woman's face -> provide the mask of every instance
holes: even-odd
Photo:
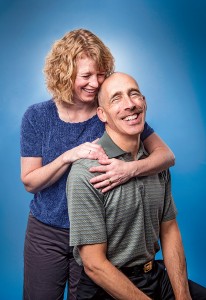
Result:
[[[86,57],[88,56],[83,56],[77,60],[77,73],[76,78],[74,83],[73,94],[73,101],[75,102],[79,101],[84,102],[92,102],[95,98],[97,94],[99,89],[105,78],[105,72],[103,71],[98,70],[95,62],[93,59]]]

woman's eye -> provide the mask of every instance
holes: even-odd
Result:
[[[85,75],[81,77],[85,78],[83,79],[89,79],[90,75]]]
[[[102,74],[98,74],[98,77],[105,77],[105,73],[100,73]]]

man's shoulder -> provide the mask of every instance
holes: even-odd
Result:
[[[89,171],[90,167],[97,166],[99,165],[98,161],[94,160],[86,159],[79,159],[72,164],[70,171],[67,178],[67,194],[72,194],[72,197],[78,197],[78,194],[83,190],[89,194],[90,191],[95,190],[97,191],[94,187],[90,182],[90,178],[91,179],[97,175],[100,175],[100,173],[93,173]]]
[[[97,175],[100,175],[100,173],[91,173],[89,170],[91,167],[98,166],[100,165],[98,161],[97,160],[93,160],[84,158],[80,159],[79,159],[72,164],[68,178],[74,177],[72,178],[78,178],[78,180],[82,180],[82,178],[86,178],[88,180]]]
[[[82,158],[80,159],[79,159],[74,162],[73,163],[71,169],[76,168],[87,167],[85,168],[89,167],[89,168],[94,166],[98,166],[100,165],[98,161],[99,160],[94,160],[86,158]]]
[[[148,186],[152,189],[158,188],[157,187],[157,185],[166,185],[170,182],[171,178],[169,169],[168,169],[161,171],[161,172],[146,176],[139,177],[135,177],[137,178],[139,182],[143,182],[144,184],[148,184]]]

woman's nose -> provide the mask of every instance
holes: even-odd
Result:
[[[93,75],[95,76],[91,76],[89,84],[93,87],[95,88],[99,87],[100,83],[98,81],[97,76]]]

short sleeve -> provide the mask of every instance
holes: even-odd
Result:
[[[177,210],[174,201],[171,191],[171,176],[169,170],[165,171],[164,170],[161,174],[161,176],[163,176],[166,183],[165,188],[165,196],[164,207],[163,211],[162,222],[164,222],[169,221],[176,218],[177,212]]]
[[[105,222],[105,210],[103,202],[103,194],[102,194],[90,184],[89,180],[93,175],[88,171],[88,166],[80,162],[85,160],[81,160],[78,162],[74,163],[69,174],[66,187],[67,196],[69,213],[70,225],[70,246],[77,246],[87,244],[93,244],[105,242],[107,241],[106,227]]]
[[[41,157],[42,155],[42,134],[43,126],[42,121],[38,114],[37,110],[32,106],[27,109],[27,110],[23,116],[21,126],[20,142],[21,150],[21,156],[24,157]]]
[[[153,133],[154,133],[154,129],[149,126],[147,122],[145,122],[144,129],[141,135],[141,140],[143,141]]]

